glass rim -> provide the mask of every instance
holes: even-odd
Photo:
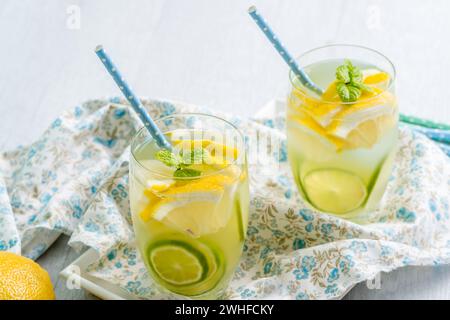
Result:
[[[224,167],[204,175],[193,177],[175,177],[172,175],[166,175],[151,169],[143,165],[136,157],[133,147],[139,135],[147,130],[145,126],[140,127],[136,132],[131,140],[130,145],[130,153],[135,163],[142,169],[153,174],[162,178],[168,179],[179,180],[194,180],[198,179],[212,176],[216,175],[230,167],[232,165],[236,165],[240,163],[245,154],[245,147],[244,146],[245,142],[244,137],[241,131],[233,124],[227,120],[214,115],[203,113],[188,112],[186,113],[175,113],[159,118],[154,121],[156,125],[161,122],[165,121],[171,118],[192,116],[197,116],[209,118],[217,120],[222,122],[230,126],[238,135],[242,143],[242,148],[244,152],[238,152],[238,157]],[[149,133],[147,134],[153,139]],[[202,132],[205,130],[201,130]]]
[[[376,50],[365,46],[352,44],[341,44],[330,44],[322,46],[317,47],[304,52],[295,59],[297,61],[301,61],[302,58],[312,53],[325,49],[335,47],[341,47],[354,48],[366,50],[376,54],[386,61],[392,69],[392,73],[391,78],[387,87],[385,91],[390,90],[394,84],[396,79],[396,70],[395,66],[392,62],[387,56]],[[344,105],[352,105],[357,103],[370,101],[377,98],[385,92],[383,91],[372,97],[352,102],[332,101],[322,100],[307,93],[303,92],[299,86],[294,83],[294,81],[297,77],[292,70],[289,70],[289,79],[292,86],[299,93],[306,98],[313,99],[318,102],[321,102],[325,104]]]

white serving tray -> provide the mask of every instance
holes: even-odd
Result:
[[[77,284],[82,288],[88,291],[99,298],[107,300],[136,300],[139,298],[121,289],[121,288],[106,281],[89,275],[86,271],[88,266],[98,260],[98,253],[93,249],[88,249],[86,252],[60,272],[60,276],[65,278],[73,284]]]

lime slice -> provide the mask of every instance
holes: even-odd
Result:
[[[206,244],[199,242],[188,243],[182,240],[160,240],[153,244],[148,249],[148,259],[151,270],[155,279],[165,288],[175,293],[187,296],[200,296],[215,289],[222,279],[226,270],[224,258],[222,252],[216,248],[211,244]]]
[[[347,213],[356,209],[362,205],[366,198],[367,194],[366,188],[361,178],[349,172],[338,169],[321,169],[310,172],[303,178],[303,187],[308,198],[315,207],[323,211],[339,214]]]
[[[149,263],[156,275],[167,283],[177,286],[185,286],[197,283],[205,278],[208,274],[209,269],[207,260],[203,253],[187,243],[182,241],[166,240],[158,243],[149,248]]]
[[[194,297],[195,296],[201,296],[217,289],[223,278],[226,268],[224,257],[222,252],[210,244],[206,245],[207,244],[196,243],[203,254],[204,252],[207,262],[208,268],[208,272],[205,278],[204,278],[199,282],[189,285],[179,286],[175,287],[175,285],[167,288],[174,292],[186,296]]]

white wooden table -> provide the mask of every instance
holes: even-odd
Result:
[[[169,98],[205,105],[245,116],[253,115],[267,100],[284,95],[287,88],[287,68],[248,17],[246,11],[249,5],[256,4],[295,54],[311,48],[330,43],[354,43],[376,48],[391,58],[397,67],[400,105],[403,112],[450,123],[449,101],[450,65],[450,41],[446,38],[450,31],[450,2],[443,0],[424,1],[418,0],[393,1],[389,0],[314,0],[253,0],[139,0],[128,1],[94,0],[44,0],[0,0],[0,151],[31,142],[38,137],[54,118],[64,110],[90,98],[120,94],[92,51],[100,42],[109,50],[139,95]],[[450,299],[450,266],[435,268],[407,268],[382,276],[381,290],[368,290],[365,284],[358,285],[346,297],[352,299],[393,299],[422,298]],[[50,271],[59,299],[92,299],[92,296],[81,290],[68,290],[58,275],[59,271],[78,256],[66,243],[68,238],[63,236],[37,261]]]

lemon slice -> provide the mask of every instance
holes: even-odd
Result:
[[[380,138],[386,131],[395,126],[397,117],[397,111],[395,97],[390,93],[386,91],[382,92],[378,89],[374,90],[374,94],[380,93],[371,99],[359,102],[354,105],[339,112],[326,128],[325,130],[329,135],[340,139],[345,142],[341,146],[343,150],[359,148],[370,148],[379,141]]]
[[[195,149],[202,148],[206,149],[211,155],[217,159],[221,160],[225,159],[229,161],[237,159],[239,153],[237,148],[235,146],[228,144],[223,144],[212,140],[206,139],[199,140],[197,139],[191,139],[187,140],[176,140],[172,141],[173,145],[176,150],[182,150],[186,152],[190,151]]]
[[[181,182],[177,185],[169,188],[167,191],[158,193],[159,200],[153,198],[149,206],[140,214],[143,219],[152,218],[165,224],[166,226],[195,238],[199,237],[203,235],[217,232],[220,228],[224,227],[228,221],[231,210],[225,206],[232,201],[221,201],[224,196],[228,196],[233,193],[234,183],[235,178],[228,175],[217,175],[206,177],[187,182]]]
[[[311,203],[317,208],[323,211],[339,214],[347,213],[360,207],[366,199],[367,191],[365,186],[361,178],[349,172],[338,169],[321,169],[310,172],[303,178],[303,187],[306,194]]]
[[[175,184],[175,181],[172,179],[165,179],[161,180],[155,179],[151,179],[147,181],[147,189],[155,193],[161,192],[165,191]]]
[[[349,133],[345,141],[344,149],[366,148],[370,148],[377,143],[382,135],[390,128],[394,127],[396,122],[396,118],[392,115],[386,114],[373,119],[370,119],[360,124],[354,129]]]
[[[208,265],[207,260],[203,253],[187,243],[182,241],[166,240],[168,241],[163,241],[149,248],[148,257],[149,255],[149,263],[152,269],[157,276],[164,281],[172,285],[181,286],[191,285],[199,282],[207,276],[209,268]]]
[[[318,157],[325,147],[328,150],[340,150],[343,146],[345,142],[343,139],[335,135],[329,133],[318,123],[311,118],[305,115],[291,115],[287,117],[292,123],[288,125],[297,133],[298,139],[302,144],[309,145],[307,146],[301,146],[306,150],[317,150],[315,154],[319,153]],[[319,137],[322,140],[318,140]],[[310,135],[308,139],[308,134]],[[311,148],[307,147],[311,146]]]
[[[204,209],[210,212],[215,209],[215,204],[221,199],[223,192],[219,190],[203,190],[203,191],[174,194],[169,198],[162,200],[155,206],[154,211],[153,218],[160,221],[166,218],[170,218],[171,221],[176,216],[178,220],[183,219],[183,212],[180,212],[180,218],[178,215],[177,209],[182,209],[187,211]],[[188,205],[192,205],[194,208],[184,208]],[[170,213],[171,217],[167,217]]]
[[[383,104],[368,108],[357,110],[352,110],[349,108],[350,111],[337,116],[335,120],[326,128],[326,132],[341,138],[345,139],[351,131],[357,128],[361,124],[367,121],[374,120],[386,115],[390,117],[394,118],[396,110],[392,105]]]
[[[381,71],[377,69],[365,69],[367,70],[362,70],[364,84],[371,85],[383,85],[387,84],[390,78],[389,74],[385,72]]]
[[[341,100],[337,91],[337,81],[332,81],[321,97],[322,100],[328,102],[340,102]]]

